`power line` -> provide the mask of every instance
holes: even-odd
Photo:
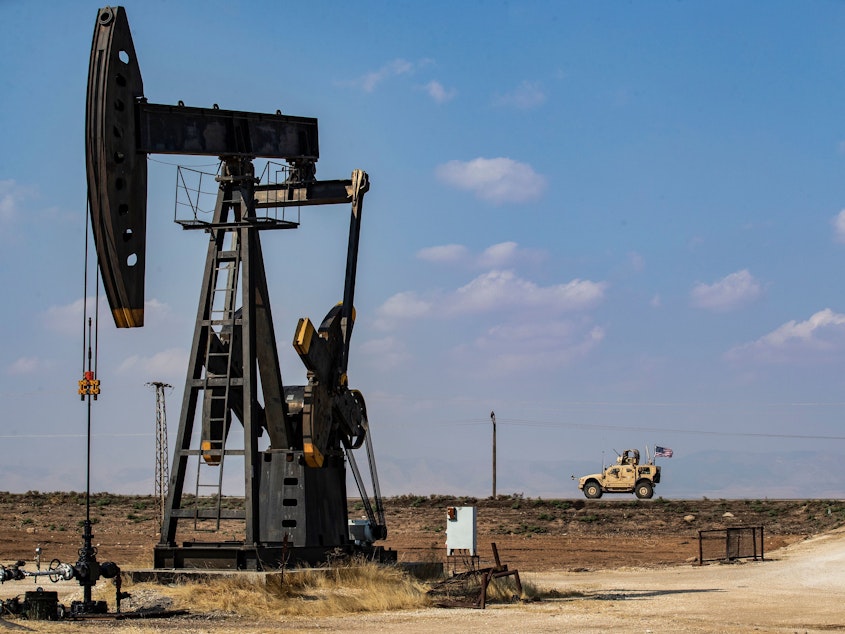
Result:
[[[572,423],[548,421],[536,421],[516,419],[506,419],[498,418],[496,423],[516,427],[530,427],[593,430],[612,431],[628,431],[719,436],[791,439],[824,440],[845,440],[845,436],[798,434],[788,434],[753,432],[739,432],[708,430],[695,430],[660,427],[633,426],[580,423]],[[473,419],[462,422],[442,423],[458,426],[476,426],[489,424],[485,419]]]
[[[77,434],[22,434],[0,435],[0,439],[42,439],[65,438],[86,438],[88,434],[75,433]],[[129,437],[148,437],[154,435],[151,433],[99,433],[94,436],[98,438],[108,437],[110,438]]]
[[[796,406],[845,406],[845,401],[769,401],[763,402],[726,400],[722,401],[641,401],[592,400],[578,401],[558,401],[551,398],[543,402],[541,409],[563,409],[571,407],[597,407],[612,406],[629,408],[634,407],[693,407],[697,408],[706,407],[773,407]],[[439,399],[421,399],[412,395],[390,394],[381,394],[369,400],[388,402],[399,402],[419,404],[440,404],[447,403],[473,406],[484,401],[476,398],[463,396]],[[507,402],[519,405],[529,405],[538,407],[537,399],[527,400],[513,399]]]

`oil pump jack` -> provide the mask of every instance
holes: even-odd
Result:
[[[348,386],[347,371],[355,313],[353,307],[362,206],[369,184],[367,173],[356,169],[349,180],[316,181],[315,164],[319,156],[317,119],[271,114],[152,104],[144,97],[142,79],[125,11],[117,6],[98,10],[89,69],[86,118],[86,155],[90,216],[104,288],[117,328],[143,327],[148,153],[219,156],[217,201],[211,222],[194,219],[179,221],[183,228],[205,230],[209,240],[160,540],[154,551],[155,568],[218,568],[259,570],[279,567],[288,562],[320,562],[333,553],[362,551],[379,559],[395,559],[395,552],[371,544],[387,535],[363,396]],[[292,344],[307,369],[307,386],[283,386],[260,238],[261,230],[294,229],[300,223],[260,213],[263,209],[351,203],[351,212],[343,300],[330,310],[317,328],[307,317],[299,320]],[[280,183],[261,184],[255,176],[254,158],[286,160],[288,176]],[[346,463],[356,479],[368,519],[350,524],[347,511]],[[223,493],[223,468],[231,462],[243,465],[243,494],[229,497]],[[366,447],[373,491],[371,501],[352,452]],[[197,540],[205,531],[230,537],[240,530],[240,539]],[[266,433],[270,444],[260,451],[259,438]],[[238,421],[243,442],[232,442]],[[188,493],[189,474],[196,477],[193,494]]]

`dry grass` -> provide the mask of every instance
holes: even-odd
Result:
[[[190,610],[195,613],[227,613],[241,616],[266,618],[276,616],[332,616],[353,613],[422,608],[428,605],[424,587],[398,568],[368,563],[323,570],[302,569],[285,573],[283,582],[277,587],[267,586],[247,578],[228,578],[200,584],[186,584],[167,588],[166,594],[173,599],[173,608]]]
[[[492,579],[487,589],[487,602],[492,603],[504,603],[511,602],[515,600],[524,600],[537,598],[536,588],[531,584],[526,581],[521,579],[522,593],[518,590],[514,576]]]

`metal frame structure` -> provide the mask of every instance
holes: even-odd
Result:
[[[153,557],[157,568],[210,568],[269,569],[292,561],[317,562],[334,552],[363,552],[381,558],[395,558],[395,553],[372,546],[372,541],[387,537],[363,396],[348,387],[347,373],[363,197],[370,187],[366,173],[357,169],[347,181],[316,181],[315,166],[318,156],[317,119],[223,110],[149,104],[143,94],[143,85],[125,12],[121,7],[105,7],[98,12],[91,55],[86,120],[86,160],[93,231],[106,292],[117,327],[143,326],[146,205],[146,153],[217,155],[222,162],[214,217],[210,223],[186,221],[182,227],[207,231],[209,241],[161,535]],[[307,386],[283,386],[259,234],[262,229],[293,229],[298,223],[256,215],[256,209],[341,203],[352,204],[343,301],[331,309],[317,329],[307,318],[300,319],[293,343],[307,370]],[[355,476],[369,519],[365,534],[350,538],[346,502],[346,460]],[[291,166],[284,183],[260,185],[254,175],[254,158],[284,159]],[[243,497],[224,505],[223,467],[232,457],[243,461]],[[203,530],[219,531],[223,523],[230,535],[232,522],[241,527],[240,540],[177,541],[187,525],[192,536]],[[366,444],[375,504],[371,503],[351,451]],[[194,496],[185,493],[190,461],[196,463]],[[234,420],[242,424],[242,443],[230,443]],[[258,438],[266,432],[270,446],[260,451]],[[211,469],[211,481],[202,478]]]
[[[163,523],[169,478],[169,459],[165,395],[164,388],[173,388],[170,384],[157,381],[148,384],[156,389],[156,443],[154,489],[154,496],[157,502],[158,517],[159,525]]]
[[[699,566],[708,561],[731,561],[742,558],[757,560],[764,560],[764,526],[738,526],[719,529],[713,529],[699,530]],[[705,547],[706,542],[713,543],[717,546],[723,544],[723,548],[717,550],[709,547]]]

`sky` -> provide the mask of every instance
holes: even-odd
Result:
[[[492,412],[497,416],[497,492],[561,498],[581,495],[569,476],[594,471],[624,448],[672,447],[658,495],[845,497],[845,487],[835,467],[808,481],[805,475],[845,459],[845,301],[839,271],[845,267],[845,38],[845,4],[834,2],[405,2],[144,2],[125,3],[149,102],[318,117],[320,141],[319,179],[348,178],[354,168],[367,170],[372,184],[364,205],[349,380],[366,398],[383,493],[490,495]],[[0,0],[0,111],[4,151],[0,160],[0,277],[4,291],[3,329],[0,491],[85,489],[87,408],[75,393],[86,353],[83,342],[86,188],[83,132],[89,52],[98,5],[73,1],[40,3]],[[146,324],[141,330],[117,330],[106,312],[99,322],[97,355],[102,394],[92,408],[91,489],[152,494],[155,462],[155,394],[148,382],[166,381],[167,418],[173,447],[208,237],[174,223],[177,164],[214,173],[214,159],[149,155]],[[298,229],[261,235],[285,384],[304,384],[305,371],[289,344],[299,316],[318,321],[342,296],[349,208],[303,208]],[[757,477],[748,464],[781,464],[774,477]],[[708,480],[705,466],[717,456],[722,472],[718,484]]]

